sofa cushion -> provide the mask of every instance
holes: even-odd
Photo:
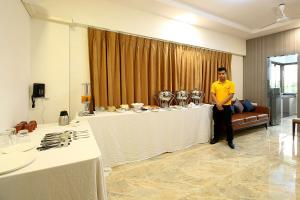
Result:
[[[232,120],[239,119],[245,119],[247,117],[252,116],[256,116],[256,114],[254,114],[251,112],[245,112],[243,113],[237,113],[233,115],[232,116]]]
[[[235,125],[243,124],[244,123],[244,119],[242,118],[240,119],[232,119],[232,123],[233,127]]]
[[[257,116],[258,120],[267,119],[268,119],[268,114],[258,114]]]
[[[248,116],[245,118],[245,122],[248,122],[257,121],[257,116]]]
[[[244,108],[241,102],[237,99],[236,99],[233,105],[234,105],[235,109],[237,113],[242,113]]]
[[[252,105],[251,101],[250,101],[246,99],[247,100],[244,100],[242,104],[243,104],[244,108],[244,112],[248,112],[246,111],[250,112],[254,110],[256,108]]]
[[[246,115],[243,114],[245,113],[237,113],[233,115],[232,116],[232,120],[239,119],[244,119]]]

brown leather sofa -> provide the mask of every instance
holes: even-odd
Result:
[[[267,128],[269,123],[269,116],[270,116],[268,107],[260,106],[255,106],[255,108],[254,110],[250,112],[234,113],[232,116],[232,121],[233,131],[235,131],[245,129],[256,126],[263,125]],[[240,100],[241,103],[244,101]]]

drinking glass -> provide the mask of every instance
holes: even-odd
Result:
[[[7,147],[12,144],[11,143],[10,131],[3,131],[1,132],[0,133],[0,148]]]

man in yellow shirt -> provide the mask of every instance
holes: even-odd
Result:
[[[227,134],[227,138],[228,146],[233,149],[235,148],[234,144],[233,143],[233,132],[231,118],[232,120],[231,99],[233,98],[235,91],[235,86],[233,82],[226,79],[226,70],[224,67],[220,67],[217,71],[218,71],[218,81],[215,81],[211,86],[211,96],[214,103],[213,111],[214,129],[214,137],[211,141],[210,143],[213,144],[217,143],[219,139],[221,133],[223,129],[222,125],[225,124]]]

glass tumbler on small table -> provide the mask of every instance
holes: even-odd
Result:
[[[82,111],[78,114],[81,116],[86,116],[90,115],[89,109],[90,101],[91,103],[91,98],[90,83],[83,83],[82,85],[82,89],[81,102],[84,106],[83,111]]]

